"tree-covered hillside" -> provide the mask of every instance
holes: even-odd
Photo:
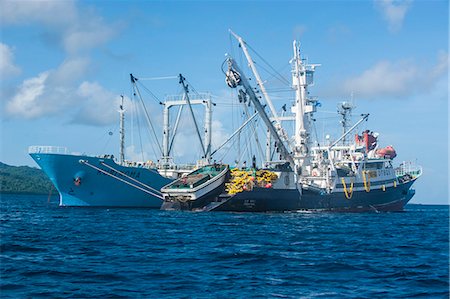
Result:
[[[49,194],[50,190],[52,190],[52,193],[56,191],[53,185],[46,175],[40,169],[26,166],[21,166],[17,167],[8,165],[0,162],[0,193],[19,193],[42,194]]]

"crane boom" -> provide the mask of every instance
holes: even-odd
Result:
[[[292,169],[295,169],[295,163],[292,156],[286,147],[277,131],[262,105],[256,95],[253,89],[245,77],[241,75],[242,73],[240,69],[235,62],[231,57],[227,58],[228,67],[227,78],[227,82],[230,87],[234,88],[240,85],[243,87],[246,93],[249,97],[258,113],[266,125],[271,134],[274,138],[280,151],[282,158],[288,161]]]

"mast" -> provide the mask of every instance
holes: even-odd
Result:
[[[213,104],[210,99],[206,100],[205,101],[205,115],[204,136],[204,141],[206,149],[205,152],[205,158],[207,163],[210,163],[211,159],[211,152],[212,132],[212,104]]]
[[[156,132],[152,122],[151,121],[150,117],[145,105],[139,89],[137,85],[138,78],[134,77],[131,73],[130,77],[133,88],[134,94],[136,97],[137,95],[139,99],[145,115],[146,120],[152,132],[155,139],[155,141],[161,154],[163,154],[163,151],[158,138],[156,134]]]
[[[272,150],[271,143],[272,143],[271,139],[271,135],[270,130],[267,130],[266,137],[266,150],[265,154],[266,164],[270,162],[271,160],[271,154]]]
[[[292,79],[293,87],[295,90],[295,103],[294,107],[295,115],[295,133],[294,140],[295,144],[294,151],[294,156],[302,173],[307,174],[310,170],[310,152],[312,140],[311,139],[311,127],[312,115],[316,110],[316,100],[312,99],[308,97],[308,85],[313,85],[313,76],[316,66],[321,66],[318,64],[304,64],[301,58],[299,43],[294,40],[293,45],[294,57],[292,61],[293,65]]]
[[[166,165],[172,163],[171,153],[174,143],[175,138],[177,134],[182,112],[184,106],[189,106],[190,113],[193,118],[198,137],[205,155],[201,158],[208,163],[210,163],[211,157],[212,123],[212,107],[216,104],[211,101],[210,93],[196,94],[192,97],[188,96],[187,93],[188,86],[183,83],[184,92],[181,97],[179,96],[168,96],[163,104],[164,105],[163,116],[163,154],[161,161]],[[205,107],[204,133],[204,140],[202,141],[200,132],[197,125],[197,122],[193,113],[192,105],[201,105]],[[170,109],[175,106],[179,106],[175,124],[172,129],[170,125]]]
[[[345,137],[342,140],[344,146],[348,143],[347,138],[346,132],[350,126],[351,113],[353,109],[355,107],[352,103],[346,102],[344,101],[338,105],[338,113],[342,116],[342,120],[340,122],[342,126],[342,133]]]
[[[169,124],[170,119],[169,118],[169,109],[170,107],[166,104],[168,103],[164,103],[163,114],[163,152],[162,159],[163,165],[167,165],[170,161],[169,152],[170,151],[169,144],[170,129]]]
[[[266,113],[264,107],[260,102],[255,94],[253,89],[245,77],[239,74],[243,74],[233,59],[229,57],[227,58],[228,66],[228,70],[226,74],[226,81],[228,85],[232,88],[236,88],[240,84],[242,86],[252,102],[256,110],[264,122],[271,134],[274,138],[277,143],[277,146],[280,151],[281,157],[288,161],[292,169],[295,169],[295,165],[294,160],[290,153],[286,147],[277,131],[274,126],[272,122]]]
[[[198,136],[202,149],[204,156],[203,154],[203,158],[206,158],[206,151],[197,123],[192,107],[189,97],[188,93],[189,93],[188,89],[188,85],[185,83],[185,79],[180,73],[179,75],[179,83],[182,84],[184,91],[184,96],[185,100],[187,103],[195,126],[196,132]]]
[[[123,107],[124,97],[125,96],[121,95],[121,103],[119,107],[120,121],[120,128],[119,132],[120,138],[120,144],[119,157],[119,161],[121,165],[124,163],[125,157],[125,153],[124,155],[125,149],[124,151],[125,143],[125,136],[124,119],[124,115],[125,111]]]
[[[352,132],[354,128],[356,128],[359,124],[368,119],[369,115],[370,114],[361,114],[362,118],[349,129],[349,130],[330,145],[329,145],[327,149],[328,151],[335,146],[351,132]]]
[[[304,119],[304,110],[303,110],[306,91],[306,87],[305,76],[300,74],[304,74],[305,70],[300,57],[299,49],[296,41],[293,42],[294,59],[293,85],[296,91],[295,104],[295,146],[298,147],[304,146],[306,143],[306,135]]]

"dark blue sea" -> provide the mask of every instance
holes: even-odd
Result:
[[[57,198],[52,198],[49,203],[46,196],[2,195],[1,203],[1,298],[108,298],[343,298],[403,298],[408,297],[449,298],[449,206],[408,205],[404,213],[209,213],[175,212],[141,209],[67,208],[58,207]]]

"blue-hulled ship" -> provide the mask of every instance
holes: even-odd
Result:
[[[116,163],[113,156],[107,154],[102,157],[68,154],[66,148],[46,146],[32,146],[29,150],[31,156],[50,179],[59,193],[61,206],[93,206],[116,207],[136,207],[159,208],[162,202],[160,188],[173,180],[163,176],[159,173],[157,168],[151,165],[138,166],[125,166]]]
[[[160,208],[163,201],[161,188],[184,174],[191,172],[195,168],[209,162],[211,151],[211,124],[212,104],[209,94],[197,94],[189,96],[184,77],[180,74],[180,82],[184,87],[185,93],[180,96],[170,96],[162,103],[164,111],[163,138],[161,148],[159,141],[155,141],[162,154],[157,163],[150,161],[130,161],[125,159],[125,134],[123,96],[120,106],[120,145],[119,158],[109,154],[98,156],[91,156],[69,153],[66,147],[46,146],[29,146],[30,155],[50,179],[59,193],[60,199],[60,206],[125,207]],[[174,107],[190,106],[191,113],[193,104],[205,107],[204,139],[199,135],[204,154],[195,164],[175,165],[171,157],[171,152],[178,126],[181,109],[178,110],[177,123],[171,128],[169,124],[169,110]],[[146,108],[137,84],[139,79],[130,74],[134,94],[144,111],[147,123],[153,132],[154,126]],[[195,123],[194,114],[190,113]]]

